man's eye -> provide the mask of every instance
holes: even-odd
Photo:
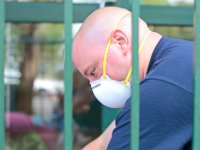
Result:
[[[95,76],[95,70],[97,69],[93,69],[91,73],[90,74],[91,76]]]

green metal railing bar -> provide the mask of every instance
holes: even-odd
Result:
[[[140,9],[139,9],[140,7],[139,0],[132,0],[132,49],[133,47],[132,54],[132,70],[133,68],[132,75],[132,89],[131,108],[131,150],[139,150],[139,77],[138,70],[139,66],[138,61],[138,21]]]
[[[4,0],[1,0],[0,3],[0,149],[2,150],[4,149],[5,137],[4,119],[4,28],[5,16],[4,18],[5,14],[4,11],[5,9],[4,4]]]
[[[65,57],[64,78],[64,96],[65,94],[64,103],[64,145],[64,150],[72,150],[73,137],[72,122],[72,87],[73,89],[72,80],[72,59],[71,55],[72,55],[71,51],[72,47],[72,1],[70,0],[65,0],[64,3],[64,20],[65,38]]]
[[[64,19],[64,7],[63,3],[43,2],[28,2],[30,3],[24,2],[6,2],[6,22],[40,22],[59,23],[63,23]],[[85,4],[81,3],[83,4],[73,4],[73,17],[73,22],[83,22],[87,16],[95,10],[100,7],[98,3],[90,4]]]
[[[157,6],[141,5],[140,8],[141,8],[140,15],[149,25],[166,25],[173,26],[171,25],[184,26],[192,26],[193,24],[193,15],[192,10],[194,9],[190,6],[178,6],[174,7],[170,6]],[[131,6],[127,1],[123,0],[117,0],[117,2],[113,4],[117,6],[118,6],[131,10]],[[140,2],[142,2],[141,0]]]
[[[64,10],[63,3],[38,3],[32,2],[28,3],[20,2],[6,2],[6,22],[36,22],[36,23],[40,22],[59,23],[63,23],[64,19]],[[141,18],[143,18],[148,24],[153,25],[167,25],[188,26],[192,26],[193,24],[193,20],[192,7],[181,7],[159,6],[146,6],[142,5],[141,8]],[[95,3],[96,4],[73,4],[73,22],[83,22],[88,15],[93,11],[98,8],[99,8],[99,4]],[[117,6],[122,5],[122,6],[127,8],[131,10],[130,6],[127,1],[123,0],[121,0],[123,3],[123,5],[120,3],[116,3]]]
[[[194,85],[195,83],[195,88],[194,93],[195,91],[194,98],[194,116],[193,133],[193,150],[200,150],[200,1],[198,0],[195,1],[194,10],[194,16],[195,34],[195,38],[194,36],[195,42],[195,54],[194,52],[195,59],[194,57],[195,63],[195,80]]]
[[[180,7],[162,6],[141,6],[140,16],[149,24],[152,25],[159,25],[174,26],[172,25],[181,26],[193,26],[193,12],[192,14],[193,8],[191,7]]]

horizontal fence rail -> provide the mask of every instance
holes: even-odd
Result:
[[[6,21],[9,22],[36,22],[63,23],[64,21],[64,16],[68,14],[69,12],[64,10],[66,6],[62,3],[56,3],[50,2],[52,3],[44,2],[46,3],[38,2],[31,2],[27,3],[23,2],[7,2],[6,5]],[[73,22],[83,22],[84,20],[90,13],[99,8],[99,4],[95,3],[93,4],[73,4]],[[67,13],[67,14],[64,14],[64,12]]]
[[[6,2],[6,22],[36,22],[34,23],[43,22],[61,23],[64,22],[64,7],[63,3],[41,3],[31,2],[27,3],[21,2],[20,3],[14,2]],[[142,5],[141,8],[141,12],[140,16],[149,24],[156,25],[167,25],[188,26],[192,26],[193,24],[193,16],[192,12],[193,8],[191,7],[181,7],[159,6],[148,6]],[[101,6],[97,3],[91,4],[82,4],[76,3],[78,4],[73,4],[73,21],[74,23],[79,22],[83,22],[88,15],[96,9],[100,7]],[[125,5],[123,6],[127,8],[131,11],[130,5]],[[128,1],[124,1],[124,3],[126,2]]]
[[[5,136],[4,119],[4,59],[5,61],[4,56],[4,24],[5,20],[4,13],[5,15],[4,10],[5,10],[4,7],[4,1],[2,0],[0,2],[0,149],[3,150],[4,150]]]

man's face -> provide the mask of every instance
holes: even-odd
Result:
[[[80,38],[76,38],[73,45],[73,61],[76,68],[80,71],[82,75],[90,81],[94,81],[98,79],[102,76],[103,70],[103,60],[106,47],[107,41],[103,42],[98,42],[98,41],[91,38],[90,40],[81,40]],[[114,42],[111,42],[111,43],[108,54],[106,68],[107,75],[112,79],[114,80],[123,81],[125,78],[127,74],[128,70],[130,66],[127,66],[128,61],[127,56],[128,55],[124,56],[124,55],[119,44]]]

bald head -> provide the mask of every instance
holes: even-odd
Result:
[[[105,50],[109,37],[113,39],[112,40],[107,60],[107,73],[112,79],[119,80],[123,80],[125,77],[131,64],[131,14],[128,10],[122,8],[114,7],[105,7],[107,8],[102,8],[95,11],[85,20],[82,26],[76,35],[73,42],[73,62],[76,67],[85,77],[91,81],[99,78],[102,74],[102,66],[103,58]],[[143,37],[149,29],[144,21],[140,19],[139,22],[139,43]],[[120,23],[117,28],[113,30],[113,26],[118,22]]]
[[[122,8],[112,7],[105,7],[107,8],[102,8],[95,11],[90,15],[87,18],[84,22],[82,26],[77,34],[77,36],[89,34],[91,38],[91,35],[94,35],[94,33],[100,33],[102,34],[99,36],[103,37],[102,35],[107,35],[111,32],[112,28],[113,27],[115,22],[122,17],[123,14],[130,13],[128,10]]]

